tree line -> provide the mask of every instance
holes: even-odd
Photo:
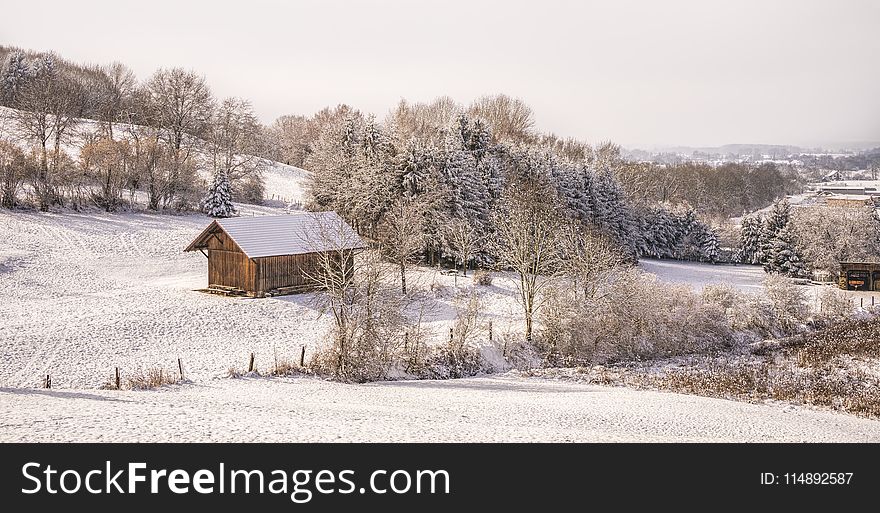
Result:
[[[27,191],[41,211],[55,205],[79,208],[93,205],[111,211],[123,205],[126,191],[131,204],[138,192],[146,193],[144,202],[149,210],[188,209],[198,204],[206,188],[204,174],[226,177],[236,198],[243,201],[261,201],[264,187],[262,171],[267,138],[248,101],[236,98],[216,100],[204,78],[180,68],[157,70],[150,78],[140,82],[129,68],[119,62],[104,66],[84,66],[69,62],[52,53],[37,53],[0,47],[0,104],[13,110],[6,111],[0,154],[3,205],[10,207],[17,203],[22,189]]]

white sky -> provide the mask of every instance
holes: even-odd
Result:
[[[534,109],[539,129],[596,142],[609,139],[628,146],[764,143],[811,145],[880,140],[880,1],[690,1],[517,1],[445,0],[432,2],[331,0],[293,1],[246,0],[209,2],[154,0],[135,2],[90,0],[37,2],[5,0],[0,10],[0,43],[38,50],[54,50],[71,60],[101,63],[124,61],[143,79],[159,67],[181,66],[205,75],[217,96],[240,96],[250,99],[264,123],[288,113],[309,114],[325,106],[343,103],[383,116],[401,98],[422,102],[446,94],[465,104],[479,95],[501,92],[524,99]]]

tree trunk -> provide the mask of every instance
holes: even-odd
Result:
[[[400,265],[401,282],[402,288],[402,292],[405,296],[407,293],[406,279],[405,270],[405,263],[401,262]]]

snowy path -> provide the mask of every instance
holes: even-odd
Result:
[[[348,385],[307,378],[275,379],[223,379],[152,392],[75,391],[0,389],[0,442],[23,441],[116,441],[139,442],[162,441],[275,441],[298,442],[354,441],[359,442],[627,441],[880,442],[880,422],[836,413],[775,405],[757,405],[701,397],[503,376],[444,381],[384,382],[365,385]]]

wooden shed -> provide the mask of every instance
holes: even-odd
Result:
[[[880,291],[880,263],[876,262],[841,262],[841,267],[839,281],[840,288],[847,290],[876,291]]]
[[[347,266],[353,266],[354,252],[367,247],[351,227],[334,212],[321,212],[217,219],[211,222],[184,251],[200,251],[208,258],[208,291],[246,295],[256,297],[313,290],[318,286],[314,278],[320,270],[322,258],[329,256],[338,260],[345,258]]]

